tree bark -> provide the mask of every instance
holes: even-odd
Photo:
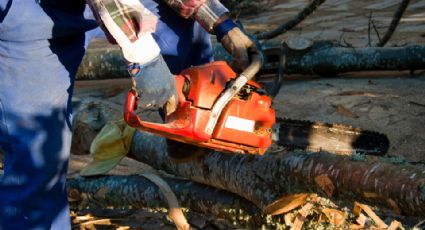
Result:
[[[329,76],[334,76],[340,73],[360,71],[377,71],[388,70],[392,71],[413,70],[425,69],[425,46],[421,45],[411,45],[403,47],[374,47],[360,48],[346,47],[327,41],[310,42],[306,45],[294,44],[293,40],[285,41],[282,46],[280,42],[275,40],[271,40],[262,44],[263,50],[266,56],[267,61],[258,75],[267,74],[299,74]],[[120,78],[128,78],[128,74],[125,68],[125,62],[118,47],[108,45],[104,42],[96,42],[94,45],[89,47],[77,74],[77,80],[86,80]],[[232,58],[224,49],[220,44],[213,47],[215,60],[224,60],[231,64]],[[298,38],[295,40],[302,40],[304,39]]]
[[[412,71],[421,69],[425,69],[425,46],[419,45],[410,45],[403,47],[371,47],[361,48],[345,47],[329,42],[315,42],[308,46],[299,49],[288,42],[284,43],[283,55],[285,55],[284,72],[287,74],[314,74],[324,76],[334,76],[340,73],[360,71],[373,71],[408,70]]]
[[[425,167],[421,165],[410,165],[406,163],[392,163],[391,159],[360,156],[340,156],[324,153],[286,152],[282,151],[262,156],[228,154],[212,151],[208,151],[205,155],[187,163],[177,163],[168,157],[168,151],[180,152],[180,148],[168,149],[164,138],[147,133],[136,132],[132,142],[130,157],[148,164],[156,168],[178,176],[187,178],[192,181],[204,184],[234,193],[246,199],[262,210],[266,210],[273,201],[289,195],[311,193],[317,193],[328,196],[337,200],[358,201],[398,210],[404,214],[425,217]],[[81,117],[92,117],[83,121],[94,127],[89,132],[96,133],[98,128],[109,120],[120,119],[118,108],[112,104],[108,103],[102,104],[106,100],[97,100],[96,105],[88,106],[87,116],[76,116]],[[85,126],[80,126],[73,134],[89,137],[92,135],[86,135]],[[80,107],[76,110],[84,113],[84,105],[91,105],[89,97],[85,103],[80,102]],[[89,140],[81,143],[90,143]]]
[[[333,155],[325,153],[298,153],[294,152],[260,156],[244,155],[233,155],[211,151],[196,160],[185,163],[177,163],[168,157],[166,142],[164,138],[137,131],[133,139],[130,157],[172,174],[184,177],[194,181],[212,186],[235,193],[247,199],[263,210],[272,202],[281,197],[290,194],[307,193],[311,192],[325,194],[333,198],[354,201],[360,201],[384,207],[401,210],[405,214],[425,217],[425,168],[421,165],[416,166],[392,163],[383,158],[355,157],[348,157]],[[179,149],[172,149],[168,151],[179,151]]]
[[[111,175],[91,178],[84,178],[80,177],[68,179],[67,183],[68,189],[68,196],[71,203],[71,207],[82,209],[90,207],[92,209],[103,209],[110,208],[129,209],[152,208],[167,208],[167,205],[162,196],[157,186],[147,179],[139,175]],[[240,226],[244,226],[257,227],[264,223],[264,219],[265,215],[254,205],[248,201],[234,194],[211,187],[185,180],[172,178],[163,177],[175,194],[179,201],[181,207],[213,217],[226,219]]]
[[[336,199],[360,201],[401,210],[407,215],[425,216],[425,167],[421,165],[415,165],[391,163],[391,159],[383,158],[374,158],[363,156],[339,156],[325,153],[281,152],[262,156],[244,155],[237,155],[208,151],[204,156],[185,163],[177,163],[168,157],[167,151],[183,151],[177,147],[167,149],[167,144],[165,138],[142,132],[136,132],[132,142],[130,157],[148,164],[155,168],[201,183],[232,192],[245,198],[263,210],[272,202],[283,196],[302,193],[321,193]],[[115,119],[107,116],[115,113],[108,112],[104,119],[91,119],[95,127],[98,122],[105,122],[109,119]],[[91,108],[90,112],[99,113],[96,109]],[[75,130],[74,135],[82,132]],[[94,128],[91,132],[96,132]]]
[[[116,78],[128,78],[128,72],[126,69],[126,62],[118,45],[110,45],[106,40],[100,39],[95,39],[96,42],[92,42],[86,51],[83,59],[81,63],[77,72],[76,79],[79,80],[109,79]]]

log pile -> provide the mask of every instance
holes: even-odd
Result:
[[[283,150],[262,156],[234,155],[207,150],[205,154],[185,163],[177,163],[168,156],[168,151],[181,151],[181,148],[169,148],[164,138],[137,131],[133,138],[131,151],[127,156],[166,173],[162,175],[177,196],[182,207],[213,217],[224,218],[232,221],[239,226],[260,226],[266,223],[269,215],[291,214],[298,213],[303,205],[310,204],[317,208],[353,207],[355,201],[375,206],[383,213],[421,218],[425,218],[425,167],[421,165],[413,165],[390,158],[355,155],[351,156],[338,156],[326,153],[311,153]],[[80,207],[88,206],[101,208],[110,207],[122,208],[161,207],[165,206],[156,186],[138,175],[92,177],[87,179],[77,177],[69,180],[69,188],[72,193],[72,200],[77,202]],[[99,110],[110,110],[113,106],[97,101],[95,107],[104,107],[100,109],[94,109],[92,104],[88,112],[97,114]],[[312,194],[318,194],[321,199],[340,206],[318,205],[317,200],[311,204]],[[74,135],[92,136],[87,134],[87,130],[96,134],[96,129],[86,129],[74,129]],[[99,124],[90,120],[74,120],[85,124],[78,127],[95,127]],[[104,117],[102,122],[117,119],[114,115]],[[284,223],[284,216],[279,216],[273,223]],[[78,111],[87,113],[84,107],[80,107]]]

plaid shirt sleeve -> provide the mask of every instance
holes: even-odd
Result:
[[[188,18],[195,14],[199,7],[200,7],[208,0],[164,0],[167,4],[183,17],[186,18]]]
[[[216,24],[220,22],[222,18],[227,15],[228,11],[226,7],[223,6],[219,0],[162,0],[165,2],[178,13],[185,18],[193,18],[205,29],[209,32],[213,32],[213,28]]]
[[[88,3],[98,23],[107,35],[109,40],[114,43],[117,43],[117,33],[123,32],[127,38],[132,42],[136,41],[142,34],[155,32],[156,27],[157,17],[141,4],[139,0],[87,0]]]
[[[114,44],[118,44],[121,48],[124,56],[128,62],[146,63],[159,55],[159,47],[154,40],[151,34],[156,30],[157,17],[141,4],[140,0],[87,0],[88,3],[98,23],[105,33],[109,41]]]

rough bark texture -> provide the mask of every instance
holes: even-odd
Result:
[[[103,102],[102,103],[101,98],[86,97],[88,98],[80,99],[74,96],[73,101],[73,107],[74,111],[73,116],[73,134],[71,150],[73,154],[90,154],[90,147],[91,143],[98,133],[109,120],[115,119],[122,116],[121,111],[122,106],[115,104]]]
[[[373,47],[361,48],[345,47],[326,41],[312,42],[302,47],[298,47],[299,44],[293,44],[293,41],[286,41],[281,48],[278,41],[271,40],[266,43],[262,44],[267,60],[260,73],[269,74],[314,74],[328,76],[335,75],[346,72],[365,71],[392,70],[396,71],[405,70],[414,70],[425,69],[425,46],[421,45],[411,45],[403,47]],[[115,78],[128,78],[128,74],[125,68],[124,61],[118,48],[108,47],[100,47],[102,42],[89,48],[77,74],[77,79],[83,80]],[[224,60],[230,63],[233,58],[219,45],[215,45],[214,50],[215,60]],[[281,50],[280,55],[275,52]],[[278,57],[283,54],[283,58]]]
[[[238,155],[232,155],[211,151],[206,156],[187,163],[176,163],[168,157],[165,139],[142,132],[138,132],[134,135],[131,153],[134,158],[157,168],[179,176],[185,177],[191,180],[209,185],[235,193],[249,200],[262,209],[278,198],[287,194],[293,194],[310,192],[325,193],[335,198],[341,198],[345,200],[360,201],[401,210],[404,214],[419,216],[425,216],[425,168],[421,166],[402,165],[386,162],[380,158],[357,158],[338,156],[325,153],[288,153],[277,156],[271,154],[262,156]],[[179,151],[177,148],[170,151]]]
[[[95,39],[90,45],[86,51],[82,63],[81,63],[77,73],[77,80],[95,80],[119,78],[127,78],[129,77],[125,62],[120,49],[118,46],[109,44],[106,39]],[[214,44],[213,46],[214,56],[215,60],[225,60],[230,63],[233,57],[219,44]],[[268,41],[262,44],[264,50],[273,47],[279,47],[280,41],[271,40],[273,41]]]
[[[95,43],[89,46],[81,63],[76,76],[77,81],[78,80],[109,79],[114,78],[120,78],[129,77],[128,72],[126,69],[126,62],[119,47],[111,45],[105,40],[105,41],[99,43]]]
[[[89,207],[98,209],[115,208],[124,209],[128,208],[132,209],[147,208],[168,208],[157,186],[147,179],[139,175],[112,175],[92,178],[84,178],[80,177],[68,179],[67,183],[69,200],[71,201],[71,205],[80,209]],[[248,201],[234,194],[221,190],[185,180],[169,178],[163,178],[168,184],[175,194],[179,201],[181,207],[217,218],[223,218],[231,221],[236,224],[241,225],[258,226],[262,224],[264,216],[258,208]]]
[[[425,216],[425,167],[421,165],[411,166],[413,165],[391,163],[389,159],[381,158],[369,158],[362,156],[343,157],[324,153],[312,153],[298,152],[270,154],[264,156],[240,155],[233,155],[210,151],[205,156],[186,163],[177,163],[168,157],[165,139],[148,133],[136,132],[132,144],[131,157],[148,164],[154,167],[185,178],[238,194],[263,209],[273,201],[285,195],[312,192],[326,194],[331,197],[354,201],[363,201],[369,204],[376,204],[400,210],[409,215]],[[176,152],[181,151],[179,148],[169,149]],[[100,121],[93,120],[95,124]],[[75,134],[80,132],[76,130]]]
[[[315,42],[312,46],[305,49],[299,50],[284,44],[284,54],[286,59],[284,68],[286,74],[303,74],[334,75],[345,72],[361,71],[394,70],[412,70],[425,69],[425,47],[421,45],[411,45],[404,47],[376,48],[372,47],[360,48],[342,47],[328,42]]]

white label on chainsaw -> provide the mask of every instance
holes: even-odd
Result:
[[[255,125],[255,121],[241,118],[233,116],[228,116],[226,121],[225,124],[225,128],[228,128],[242,131],[251,132],[251,134],[254,130]]]

